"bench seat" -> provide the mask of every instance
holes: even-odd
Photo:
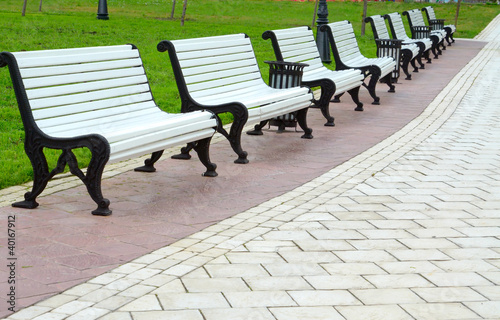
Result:
[[[351,96],[356,105],[356,110],[360,111],[363,110],[363,105],[359,100],[359,89],[363,82],[364,77],[360,71],[355,69],[336,71],[326,68],[322,63],[312,30],[308,27],[304,26],[291,28],[265,31],[262,36],[265,40],[270,39],[274,50],[275,56],[278,61],[283,61],[308,64],[303,68],[302,84],[312,88],[320,86],[321,90],[321,94],[319,100],[314,100],[315,105],[320,108],[324,117],[327,119],[326,126],[334,126],[334,120],[329,111],[329,104],[333,97],[348,92]],[[338,99],[333,101],[338,103]]]
[[[342,70],[354,68],[361,70],[366,78],[370,75],[370,80],[368,84],[364,84],[373,99],[373,104],[380,104],[380,99],[376,94],[376,85],[378,81],[386,83],[389,87],[389,92],[395,92],[395,87],[392,83],[392,73],[396,67],[396,63],[393,57],[388,56],[377,58],[368,58],[362,55],[359,49],[354,31],[352,25],[348,20],[326,24],[321,26],[320,30],[327,33],[334,57],[337,70]]]
[[[283,89],[271,88],[263,81],[250,40],[246,34],[234,34],[210,37],[175,40],[165,40],[160,42],[157,47],[160,52],[168,51],[180,96],[183,112],[206,109],[213,111],[216,115],[227,112],[232,113],[235,118],[228,133],[221,125],[217,130],[227,138],[238,157],[235,163],[248,163],[247,154],[241,147],[241,133],[244,125],[259,122],[261,126],[249,134],[263,134],[260,130],[262,123],[271,119],[291,112],[298,111],[298,123],[304,131],[303,138],[312,138],[312,130],[307,127],[306,119],[307,109],[310,105],[313,98],[311,90],[306,87],[298,87]],[[189,158],[190,146],[186,146],[176,158]]]
[[[212,112],[206,111],[172,114],[162,111],[154,101],[138,50],[134,45],[111,46],[19,52],[0,52],[0,65],[9,67],[25,131],[25,150],[32,163],[34,174],[33,190],[25,195],[25,201],[14,203],[15,207],[32,208],[37,207],[36,197],[43,191],[48,182],[54,175],[63,171],[67,164],[72,172],[84,182],[91,197],[99,206],[92,213],[96,215],[110,215],[109,200],[102,197],[101,186],[102,174],[105,164],[128,159],[151,153],[151,158],[136,171],[155,171],[154,164],[160,157],[164,149],[186,143],[195,143],[201,162],[208,168],[204,175],[216,177],[216,165],[210,162],[208,151],[210,141],[219,123]],[[73,149],[87,147],[93,155],[85,175],[78,167]],[[50,172],[43,152],[44,148],[57,149],[62,151],[56,168]]]

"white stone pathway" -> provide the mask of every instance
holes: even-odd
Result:
[[[299,320],[412,319],[422,320],[481,319],[500,319],[500,89],[500,15],[476,39],[490,42],[450,83],[421,115],[393,136],[309,183],[166,247],[149,254],[8,317],[17,320],[101,319],[106,320],[226,320]]]

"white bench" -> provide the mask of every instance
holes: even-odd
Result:
[[[446,32],[446,36],[445,38],[449,45],[455,41],[453,37],[456,30],[456,26],[452,24],[445,25],[445,19],[437,19],[434,10],[432,6],[428,6],[421,9],[421,10],[425,12],[426,14],[429,26],[434,30],[444,29]]]
[[[221,125],[218,129],[229,141],[238,158],[234,163],[248,163],[247,154],[241,147],[241,133],[245,124],[266,121],[275,117],[298,111],[297,116],[298,123],[305,132],[302,138],[312,138],[312,130],[307,127],[306,118],[307,110],[313,98],[311,90],[306,87],[296,87],[284,89],[276,89],[269,86],[263,81],[250,40],[246,34],[228,35],[168,41],[161,41],[157,47],[160,52],[168,51],[180,96],[183,112],[202,109],[208,109],[217,114],[229,112],[235,117],[228,134]],[[188,155],[190,148],[183,148],[182,153]],[[262,134],[260,130],[250,131],[250,134]]]
[[[366,77],[371,76],[368,85],[364,84],[367,89],[374,100],[372,104],[380,104],[380,99],[376,94],[376,86],[379,81],[386,83],[389,87],[389,92],[395,92],[395,87],[392,83],[392,73],[396,67],[396,63],[394,58],[388,56],[376,58],[367,58],[361,54],[352,25],[349,21],[345,20],[328,24],[322,25],[320,30],[327,33],[334,57],[337,70],[341,70],[354,68],[362,71]]]
[[[423,16],[421,11],[417,9],[403,11],[403,15],[407,16],[408,21],[410,28],[412,32],[412,38],[418,39],[422,37],[419,33],[426,32],[430,31],[430,38],[433,42],[438,52],[438,54],[442,54],[441,48],[446,51],[446,47],[444,44],[444,40],[446,36],[446,31],[443,29],[435,29],[433,30],[430,26],[426,26],[424,21]]]
[[[398,39],[403,40],[403,44],[409,44],[413,43],[418,45],[423,56],[427,61],[427,63],[432,63],[432,59],[430,56],[430,51],[432,51],[436,59],[438,56],[433,41],[428,37],[430,33],[426,28],[427,37],[422,37],[417,39],[413,39],[408,36],[405,29],[401,15],[397,12],[384,15],[384,19],[388,20],[392,35],[393,39]],[[421,65],[422,70],[425,65]]]
[[[322,62],[314,37],[312,30],[308,26],[276,30],[269,30],[263,33],[262,37],[266,40],[270,38],[274,50],[275,56],[278,61],[285,61],[309,64],[303,69],[302,84],[312,88],[320,86],[321,90],[321,94],[319,100],[314,101],[315,105],[320,108],[323,115],[327,120],[325,126],[334,126],[334,118],[330,115],[329,108],[330,101],[339,102],[338,98],[331,100],[335,96],[339,97],[343,93],[348,92],[351,96],[356,105],[355,111],[363,111],[363,105],[359,100],[359,89],[363,82],[364,77],[360,70],[352,69],[338,71],[334,71],[325,67]]]
[[[182,114],[171,114],[161,111],[154,102],[138,50],[132,45],[112,46],[21,52],[0,52],[0,66],[8,65],[25,131],[25,150],[33,166],[34,178],[32,191],[25,194],[25,201],[13,203],[14,207],[33,208],[39,206],[35,199],[44,189],[50,179],[68,165],[71,172],[84,182],[91,197],[99,206],[92,213],[96,215],[108,215],[112,212],[109,208],[110,201],[102,196],[101,179],[105,164],[152,153],[151,157],[137,171],[155,172],[153,164],[159,159],[164,149],[181,144],[194,142],[201,161],[207,167],[206,176],[216,176],[216,167],[209,159],[209,144],[218,124],[215,115],[207,110]],[[88,148],[92,156],[85,174],[78,167],[77,160],[72,150],[83,147]],[[62,150],[56,167],[50,172],[43,148]]]
[[[413,68],[413,72],[418,72],[418,68],[415,63],[418,62],[420,66],[424,66],[421,60],[422,54],[418,45],[414,43],[406,43],[402,40],[396,40],[397,41],[402,41],[403,43],[401,46],[401,67],[406,76],[406,80],[411,80],[411,75],[408,70],[410,62]],[[365,18],[365,22],[370,22],[375,39],[377,43],[377,48],[382,51],[385,49],[378,44],[383,40],[391,39],[385,23],[385,19],[379,15],[375,15]]]

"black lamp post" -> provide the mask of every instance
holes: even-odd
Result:
[[[109,19],[107,5],[107,0],[99,0],[98,8],[97,19],[107,20]]]
[[[320,56],[323,62],[327,63],[331,63],[329,43],[328,37],[326,32],[320,31],[321,25],[328,24],[329,20],[328,19],[328,10],[326,0],[319,0],[318,10],[317,14],[318,18],[316,21],[317,27],[317,38],[316,40]]]

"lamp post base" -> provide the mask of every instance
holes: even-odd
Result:
[[[107,6],[107,0],[99,0],[97,16],[97,19],[105,20],[109,20],[109,18]]]

